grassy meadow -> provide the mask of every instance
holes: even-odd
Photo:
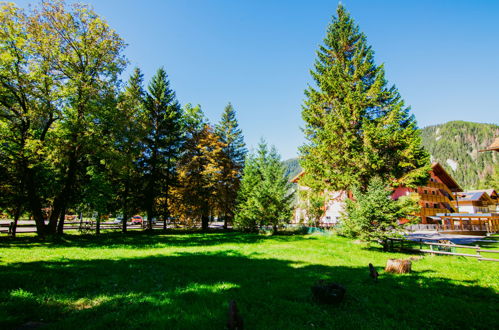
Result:
[[[357,328],[372,329],[401,328],[495,328],[499,320],[499,263],[478,261],[472,258],[428,255],[413,262],[413,273],[403,275],[393,275],[382,272],[387,259],[417,256],[400,253],[388,253],[341,237],[322,235],[269,236],[235,233],[192,233],[188,234],[106,233],[99,237],[91,236],[66,235],[60,240],[39,241],[34,237],[0,238],[0,328],[15,328],[27,322],[41,322],[46,329],[108,329],[112,328],[223,329],[226,325],[228,300],[235,299],[247,329]],[[319,305],[312,301],[310,288],[319,278],[334,281],[347,287],[347,295],[343,303],[337,306]],[[373,263],[381,274],[376,284],[369,276],[368,263]]]

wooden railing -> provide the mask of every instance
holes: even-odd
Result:
[[[441,216],[442,221],[439,227],[439,231],[486,231],[489,233],[495,233],[499,232],[499,216],[482,216],[474,214],[469,216]]]
[[[499,259],[493,258],[484,257],[481,253],[499,253],[499,250],[490,250],[482,249],[479,245],[472,246],[443,243],[423,241],[423,238],[416,241],[394,238],[389,238],[389,244],[388,244],[392,251],[394,250],[394,242],[400,242],[400,250],[443,255],[448,255],[469,257],[476,258],[480,261],[499,261]],[[468,249],[474,250],[475,254],[469,253],[463,253],[455,252],[455,248]],[[444,251],[431,248],[434,246],[447,248],[447,251]],[[430,249],[424,249],[422,245],[426,245],[430,246]],[[415,248],[412,246],[410,246],[414,244],[419,245],[419,248]]]
[[[422,207],[421,210],[418,215],[423,216],[434,216],[438,213],[445,213],[449,212],[449,210],[444,208],[430,208]]]
[[[431,202],[444,203],[448,203],[450,204],[451,202],[446,196],[442,195],[430,194],[420,193],[420,200],[423,202]]]
[[[450,196],[454,196],[453,192],[444,184],[437,182],[430,182],[432,181],[428,182],[426,186],[432,188],[441,189],[447,192]]]

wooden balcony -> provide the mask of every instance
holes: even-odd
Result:
[[[421,193],[423,194],[419,194],[421,202],[430,202],[435,203],[433,202],[440,203],[446,203],[451,204],[451,202],[447,196],[434,194],[427,194]]]
[[[452,192],[450,191],[446,185],[438,182],[434,182],[430,181],[426,184],[427,187],[432,188],[441,189],[447,192],[450,196],[454,196]]]

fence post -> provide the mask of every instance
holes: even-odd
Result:
[[[419,239],[420,243],[420,250],[422,250],[422,239],[421,238]]]
[[[480,252],[479,245],[475,245],[476,248],[477,246],[476,252],[478,256],[481,256]]]

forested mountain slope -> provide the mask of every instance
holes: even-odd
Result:
[[[477,188],[487,175],[491,175],[494,171],[494,167],[499,165],[499,154],[492,152],[478,152],[491,144],[495,137],[499,135],[499,125],[468,122],[462,121],[453,121],[443,124],[430,126],[423,128],[421,133],[424,145],[431,155],[432,161],[441,163],[444,167],[454,178],[463,189]]]
[[[299,165],[298,158],[291,158],[282,162],[286,169],[286,174],[290,179],[296,176],[301,170],[301,166]]]
[[[441,163],[445,168],[464,190],[486,186],[486,182],[483,182],[488,175],[492,175],[495,167],[499,166],[499,153],[489,152],[478,152],[491,144],[495,137],[499,136],[499,125],[468,122],[462,121],[453,121],[442,124],[429,126],[422,129],[421,132],[423,144],[430,154],[432,161]],[[289,177],[292,177],[299,173],[301,169],[298,162],[298,158],[292,158],[284,161]]]

